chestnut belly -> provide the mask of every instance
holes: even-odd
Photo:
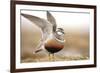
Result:
[[[61,43],[53,39],[48,40],[45,44],[45,48],[47,51],[51,53],[55,53],[59,51],[64,48],[64,44]]]
[[[45,48],[48,52],[53,53],[55,53],[61,50],[63,47],[57,47],[49,46],[45,46]]]

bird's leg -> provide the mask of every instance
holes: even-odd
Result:
[[[51,61],[50,53],[48,54],[49,58],[49,61]]]
[[[53,61],[55,61],[55,57],[53,52],[52,57]]]
[[[49,53],[49,61],[52,61],[52,55],[53,54]]]
[[[54,54],[55,53],[49,53],[49,61],[55,61]]]

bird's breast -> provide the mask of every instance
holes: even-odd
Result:
[[[54,38],[52,38],[48,39],[45,43],[45,49],[50,52],[53,53],[57,52],[64,48],[64,43],[62,43],[58,41]]]

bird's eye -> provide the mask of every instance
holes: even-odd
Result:
[[[64,33],[60,32],[57,32],[58,35],[62,35]]]

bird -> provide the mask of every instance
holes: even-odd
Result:
[[[47,17],[47,19],[42,18],[40,17],[36,17],[38,16],[23,13],[21,13],[21,16],[23,16],[29,20],[30,21],[34,23],[41,29],[42,33],[41,33],[42,35],[41,39],[38,45],[37,45],[35,53],[37,53],[41,51],[45,48],[48,52],[53,53],[55,53],[59,51],[63,48],[64,48],[64,44],[65,40],[64,37],[65,33],[63,28],[57,28],[56,20],[52,14],[48,11],[46,11]]]

